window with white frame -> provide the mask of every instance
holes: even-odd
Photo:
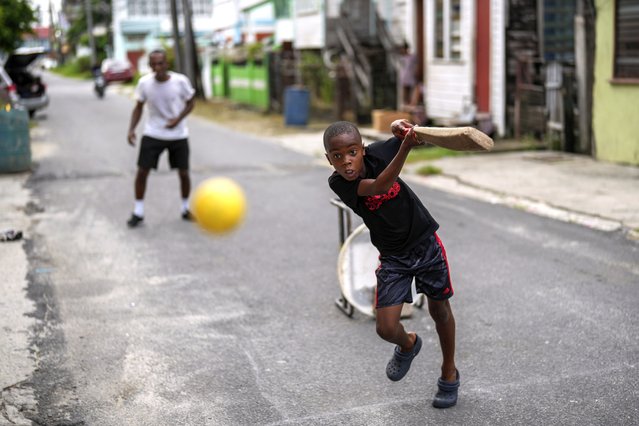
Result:
[[[434,4],[435,10],[434,16],[435,20],[434,25],[434,39],[435,43],[434,54],[435,58],[439,59],[456,61],[461,59],[461,0],[435,0]]]
[[[128,12],[129,16],[158,16],[167,15],[169,12],[166,6],[169,2],[160,2],[157,0],[128,0],[127,3]]]
[[[148,17],[155,16],[168,16],[170,13],[169,1],[165,0],[127,0],[127,8],[129,16],[144,16]],[[209,0],[190,0],[191,9],[193,16],[209,16],[212,12],[212,2]],[[182,5],[182,1],[176,0],[178,13],[181,13]]]
[[[615,3],[615,42],[614,75],[614,79],[639,79],[639,0],[617,0]]]
[[[296,13],[299,14],[314,13],[319,12],[319,0],[296,0],[295,5]]]
[[[291,18],[291,0],[274,0],[273,3],[274,10],[276,19],[285,18]]]

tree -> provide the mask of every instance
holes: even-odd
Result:
[[[19,46],[22,39],[23,34],[32,32],[31,24],[37,21],[36,15],[34,11],[31,7],[28,0],[0,0],[0,51],[10,52]]]
[[[107,56],[107,46],[111,44],[111,35],[110,30],[112,18],[111,5],[111,0],[91,0],[92,20],[94,27],[102,26],[107,29],[107,33],[103,35],[95,37],[98,63]],[[87,17],[87,12],[83,1],[74,0],[74,2],[68,1],[67,4],[76,6],[76,13],[66,13],[72,23],[66,35],[69,44],[75,48],[79,44],[89,45],[88,40]]]

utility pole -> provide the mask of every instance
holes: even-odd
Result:
[[[192,38],[192,26],[190,10],[189,0],[182,0],[182,10],[184,22],[184,51],[185,55],[184,66],[184,72],[189,78],[195,88],[195,82],[193,64],[193,55],[194,57]]]
[[[93,68],[97,62],[95,41],[93,33],[93,24],[92,7],[91,0],[85,0],[85,10],[87,25],[87,30],[89,38],[90,47],[91,53],[91,67]]]
[[[180,37],[179,30],[177,8],[177,0],[170,0],[171,19],[172,25],[172,34],[174,43],[174,53],[175,69],[177,72],[184,73],[184,58],[182,50],[182,45]]]
[[[196,96],[203,97],[203,93],[199,71],[199,67],[196,47],[192,25],[192,17],[190,4],[190,0],[182,0],[182,9],[184,20],[185,46],[185,54],[184,69],[185,73],[189,78],[196,91]]]
[[[57,60],[59,59],[57,53],[58,52],[57,48],[58,42],[57,44],[56,27],[54,21],[53,8],[52,1],[50,0],[48,6],[49,12],[49,34],[50,52],[54,52],[55,58]],[[48,54],[51,56],[51,53]]]

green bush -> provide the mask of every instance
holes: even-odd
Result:
[[[74,62],[78,72],[83,73],[87,72],[91,73],[91,58],[86,56],[77,58]]]
[[[169,46],[167,37],[160,40],[162,41],[161,42],[162,48],[166,53],[166,58],[169,65],[169,69],[174,70],[176,69],[175,60],[175,50],[173,46]],[[134,77],[134,81],[137,83],[138,78],[139,80],[139,74],[138,76],[136,72],[136,76]]]
[[[67,77],[80,78],[92,78],[91,67],[91,61],[89,57],[80,57],[68,62],[52,70],[57,73]]]
[[[106,54],[109,43],[109,39],[107,35],[93,37],[94,38],[96,54],[96,60],[97,64],[101,64],[104,59],[106,58]],[[90,46],[90,42],[88,34],[84,34],[79,37],[79,44],[85,46]]]
[[[321,52],[317,51],[305,51],[301,53],[300,66],[301,77],[304,85],[308,88],[314,101],[321,104],[328,105],[332,105],[334,100],[334,81],[330,76],[321,56]]]
[[[434,175],[438,175],[442,173],[441,169],[435,166],[430,165],[427,165],[420,167],[417,171],[418,174],[424,176]]]
[[[247,59],[256,62],[262,62],[264,57],[264,48],[263,44],[259,42],[255,42],[247,45],[246,48],[246,53]]]

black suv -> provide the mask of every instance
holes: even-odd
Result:
[[[46,90],[46,86],[42,81],[41,76],[30,69],[35,60],[45,53],[42,48],[19,48],[8,56],[3,65],[4,71],[6,71],[12,82],[11,90],[13,90],[17,96],[17,103],[22,106],[29,112],[29,116],[32,117],[38,109],[42,109],[48,105],[49,99]],[[0,72],[0,77],[5,73]]]

